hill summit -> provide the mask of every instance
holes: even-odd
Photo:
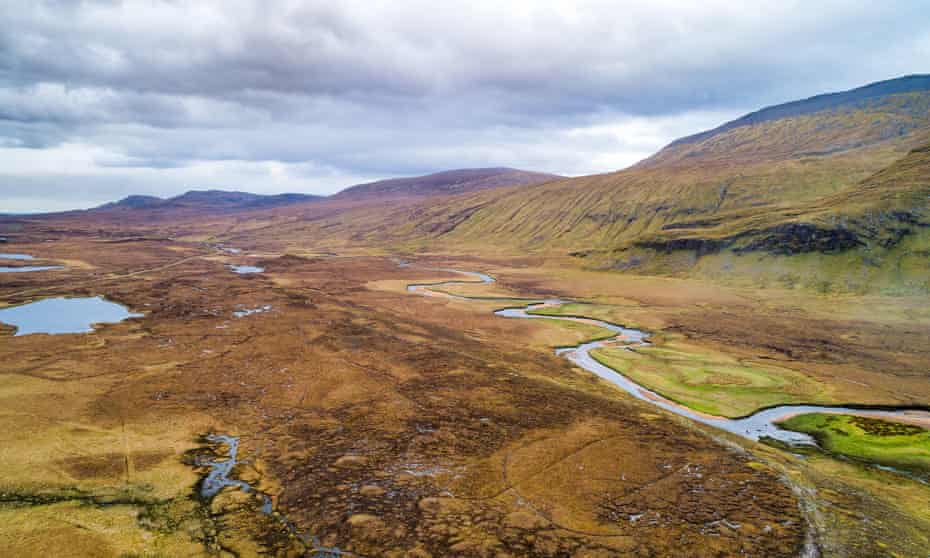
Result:
[[[350,187],[335,195],[334,198],[341,199],[369,197],[402,196],[425,196],[459,194],[484,190],[505,186],[534,185],[562,178],[556,175],[502,167],[484,168],[449,170],[416,177],[389,179]]]

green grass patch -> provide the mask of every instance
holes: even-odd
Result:
[[[607,306],[583,303],[569,303],[558,306],[546,307],[528,312],[537,315],[562,316],[580,316],[593,318],[614,323],[616,307]]]
[[[930,430],[918,426],[859,416],[814,413],[795,416],[781,423],[782,427],[791,430],[806,433],[814,437],[823,449],[829,452],[846,456],[854,459],[914,472],[925,476],[930,474]]]
[[[695,410],[719,416],[736,417],[748,415],[761,408],[779,404],[809,402],[829,402],[827,386],[799,372],[789,369],[740,360],[722,353],[703,350],[672,341],[664,345],[640,348],[632,351],[612,347],[593,350],[590,354],[601,363],[622,373],[643,386]]]
[[[591,324],[568,321],[564,320],[548,319],[543,319],[539,321],[553,324],[570,331],[578,333],[582,339],[578,344],[598,340],[607,339],[615,336],[617,334],[608,329]]]

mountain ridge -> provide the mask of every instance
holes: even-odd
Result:
[[[782,118],[809,114],[853,102],[889,95],[925,90],[930,90],[930,74],[912,74],[895,78],[875,82],[849,90],[815,95],[807,98],[768,106],[749,113],[715,128],[677,139],[670,143],[668,147],[696,142],[737,127],[761,123]]]
[[[419,176],[388,179],[351,186],[331,196],[334,199],[342,199],[394,195],[428,196],[433,195],[451,195],[494,188],[502,186],[533,185],[563,178],[558,175],[505,167],[490,167],[488,168],[471,168],[447,170]]]
[[[929,269],[895,275],[889,271],[896,261],[913,261],[910,254],[923,253],[922,242],[930,239],[926,216],[929,200],[920,194],[920,181],[907,180],[901,166],[918,167],[930,165],[923,147],[930,143],[930,81],[919,76],[881,82],[881,95],[828,97],[849,101],[817,111],[733,127],[690,143],[674,142],[645,162],[613,173],[561,179],[541,184],[481,191],[413,205],[348,208],[334,215],[317,214],[292,229],[331,246],[344,245],[344,238],[407,250],[453,249],[459,251],[531,254],[570,259],[587,268],[655,274],[705,273],[716,261],[715,276],[728,277],[737,255],[777,278],[787,258],[807,257],[810,265],[802,272],[813,286],[825,277],[845,289],[869,288],[870,277],[913,286],[913,279]],[[892,190],[897,200],[909,200],[913,207],[890,205],[880,192]],[[846,277],[829,276],[841,257]]]
[[[319,196],[305,194],[289,193],[265,195],[247,192],[211,189],[207,190],[190,190],[182,194],[167,198],[148,195],[130,195],[120,200],[103,204],[85,211],[96,212],[125,211],[146,211],[157,210],[164,211],[181,210],[194,211],[198,210],[223,212],[273,208],[287,205],[323,199]]]
[[[179,195],[166,198],[150,195],[135,194],[85,210],[93,212],[105,211],[180,210],[225,211],[242,211],[268,209],[327,200],[346,200],[355,201],[387,197],[402,198],[406,197],[419,198],[443,195],[455,195],[508,186],[533,185],[564,178],[556,175],[505,167],[454,169],[424,175],[387,179],[350,186],[332,195],[324,196],[297,193],[259,194],[243,191],[214,189],[200,190],[191,190]]]

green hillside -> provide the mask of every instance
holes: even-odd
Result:
[[[467,245],[488,241],[535,252],[574,255],[584,266],[654,273],[692,273],[737,279],[756,274],[761,281],[780,280],[785,268],[798,263],[808,277],[784,281],[831,290],[868,290],[873,288],[927,289],[926,246],[930,173],[930,91],[887,95],[807,114],[734,127],[693,142],[674,144],[636,167],[615,173],[567,180],[530,190],[518,188],[494,197],[475,196],[440,206],[414,220],[416,233],[433,234],[440,241]]]
[[[561,181],[532,190],[515,190],[493,199],[471,197],[450,208],[438,208],[421,223],[420,230],[429,230],[433,221],[450,222],[450,216],[475,208],[469,218],[456,226],[450,236],[463,242],[488,236],[529,249],[557,249],[591,255],[637,246],[654,246],[661,249],[711,248],[695,242],[667,243],[677,239],[700,239],[706,235],[694,235],[694,229],[711,229],[716,237],[747,233],[744,219],[805,209],[827,197],[843,194],[930,140],[930,92],[891,95],[851,108],[841,108],[731,129],[696,143],[674,145],[636,167],[615,173]]]
[[[334,250],[361,243],[408,251],[447,249],[506,254],[517,252],[572,259],[583,267],[643,273],[712,276],[717,279],[750,280],[839,291],[887,290],[924,291],[928,274],[921,255],[926,249],[928,146],[930,142],[930,76],[910,76],[850,91],[767,108],[705,133],[678,140],[640,164],[618,172],[434,198],[428,203],[402,200],[336,205],[332,202],[312,204],[273,229],[277,238],[303,237]]]

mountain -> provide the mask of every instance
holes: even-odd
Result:
[[[508,186],[531,185],[564,178],[556,175],[507,168],[454,169],[423,176],[390,179],[352,186],[330,197],[291,193],[272,195],[262,195],[244,192],[215,190],[194,190],[175,197],[165,199],[146,195],[134,195],[96,207],[89,211],[138,210],[159,210],[163,211],[179,210],[213,212],[225,212],[270,209],[328,199],[340,201],[358,201],[413,198],[468,193]]]
[[[182,210],[143,213],[165,221],[179,215],[198,219],[207,208],[222,212],[262,210],[237,216],[236,232],[281,248],[291,243],[333,250],[368,244],[391,250],[512,255],[516,253],[541,256],[589,268],[651,274],[670,274],[802,286],[833,291],[930,292],[930,195],[927,191],[930,137],[930,76],[916,75],[885,81],[850,90],[764,108],[714,129],[674,141],[653,156],[627,169],[573,179],[503,168],[455,170],[419,177],[386,180],[352,187],[326,199],[219,192],[193,192],[165,201],[137,195],[107,207],[121,216],[147,208]]]
[[[92,209],[130,208],[134,209],[155,207],[164,204],[166,200],[155,196],[141,195],[132,195],[115,202],[111,202]]]
[[[244,192],[213,190],[196,191],[196,190],[174,197],[165,199],[153,196],[133,195],[116,202],[107,203],[90,211],[111,210],[192,210],[210,212],[226,212],[272,208],[322,199],[318,196],[291,193],[271,195],[262,195]]]
[[[764,108],[724,124],[714,129],[678,139],[668,146],[673,147],[697,143],[736,128],[776,120],[806,115],[832,109],[860,106],[865,107],[870,101],[897,94],[918,92],[930,90],[930,75],[911,75],[899,78],[877,82],[848,91],[819,95],[805,99]]]
[[[646,273],[694,274],[771,281],[790,276],[807,285],[838,290],[883,288],[922,289],[930,270],[913,263],[913,254],[930,254],[930,224],[925,180],[930,130],[930,76],[910,76],[763,109],[715,129],[674,142],[643,162],[618,172],[548,181],[542,184],[470,192],[454,197],[394,207],[355,207],[293,226],[319,242],[348,238],[406,249],[448,249],[481,253],[527,253],[570,259],[585,267]]]
[[[562,178],[556,175],[506,168],[477,168],[452,170],[416,177],[389,179],[350,187],[333,196],[336,199],[353,199],[377,197],[452,195],[480,191],[504,186],[527,185],[534,185]]]

